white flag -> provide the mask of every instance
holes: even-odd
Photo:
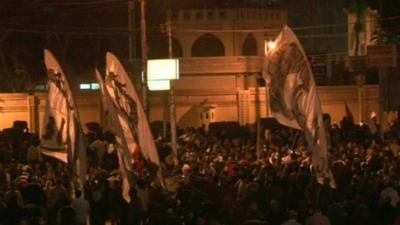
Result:
[[[135,161],[136,156],[140,155],[144,157],[144,159],[158,166],[159,170],[159,176],[161,184],[163,183],[160,173],[161,168],[158,154],[156,146],[145,114],[142,105],[135,89],[125,70],[117,58],[112,53],[107,53],[106,58],[106,74],[105,85],[107,90],[118,113],[118,119],[129,150],[134,157]]]
[[[331,186],[335,188],[335,182],[329,167],[326,133],[324,125],[321,107],[317,92],[317,89],[309,63],[299,41],[296,36],[290,28],[285,26],[275,41],[273,48],[269,49],[265,58],[263,72],[263,76],[269,88],[269,102],[272,116],[276,118],[279,123],[297,129],[302,129],[305,134],[309,148],[312,152],[312,164],[317,177],[318,182],[323,182],[323,178],[330,178]]]
[[[44,52],[44,58],[48,76],[48,97],[46,115],[45,121],[46,125],[41,140],[41,152],[46,155],[56,158],[71,165],[83,186],[86,174],[86,150],[83,141],[83,135],[78,114],[71,91],[70,87],[63,71],[56,59],[50,51],[46,49]]]
[[[105,113],[111,128],[112,134],[118,135],[116,138],[116,144],[115,142],[118,157],[119,165],[119,169],[121,173],[122,177],[123,185],[122,184],[123,190],[123,196],[126,201],[130,202],[129,190],[132,185],[132,178],[131,180],[133,170],[131,164],[132,160],[132,156],[129,151],[126,140],[125,141],[125,136],[130,134],[124,134],[119,121],[115,120],[118,118],[118,113],[110,98],[110,97],[104,83],[103,79],[100,74],[98,70],[95,70],[96,78],[99,84],[102,99],[103,107]]]

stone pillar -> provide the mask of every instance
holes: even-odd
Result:
[[[29,123],[29,130],[32,132],[37,133],[41,132],[39,130],[39,99],[34,95],[28,95],[27,99],[28,105]]]
[[[269,102],[269,88],[267,84],[265,87],[265,97],[266,113],[266,117],[271,117],[271,112]]]
[[[250,99],[249,96],[250,94],[249,90],[238,90],[237,97],[238,117],[238,121],[240,125],[244,125],[248,124],[250,119],[249,110],[249,103]]]

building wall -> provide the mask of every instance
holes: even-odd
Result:
[[[12,127],[14,121],[16,120],[27,121],[29,124],[29,129],[33,131],[33,124],[30,117],[29,102],[30,96],[24,94],[15,93],[11,94],[0,94],[0,130],[7,128]]]
[[[204,117],[205,113],[213,113],[214,117],[209,119],[208,122],[236,121],[242,124],[254,123],[256,120],[256,89],[251,87],[246,90],[236,89],[235,82],[229,82],[225,83],[214,80],[214,85],[221,84],[222,90],[216,90],[211,84],[209,89],[204,85],[202,90],[194,88],[190,89],[177,89],[175,98],[178,126],[182,127],[193,126],[198,127],[207,122]],[[361,114],[365,120],[372,111],[379,113],[379,90],[378,86],[363,86],[364,93],[363,108],[360,112],[359,91],[359,87],[355,86],[322,86],[318,88],[323,111],[330,114],[332,118],[332,123],[339,123],[345,114],[345,102],[349,105],[356,122],[361,122]],[[42,130],[47,97],[45,93],[36,93],[33,95],[23,94],[0,94],[0,130],[11,127],[14,120],[20,120],[27,121],[29,129],[37,132]],[[101,109],[102,108],[99,96],[97,92],[79,92],[74,95],[76,100],[82,124],[89,122],[98,122],[107,129],[107,124]],[[162,92],[152,93],[150,100],[151,104],[151,115],[150,121],[161,121],[169,117],[167,105],[168,93]],[[259,88],[260,113],[261,117],[268,117],[266,89],[265,88]],[[191,78],[190,83],[197,82]],[[32,108],[32,101],[36,106]]]
[[[41,132],[44,128],[44,121],[46,108],[47,94],[45,93],[36,93],[32,95],[19,93],[0,93],[0,130],[12,127],[14,121],[19,120],[28,122],[28,129],[34,132]],[[83,125],[89,122],[97,122],[102,123],[102,117],[100,99],[97,92],[81,92],[74,95],[81,121]],[[87,127],[83,126],[85,132]]]
[[[175,89],[176,119],[180,127],[193,126],[197,127],[210,122],[231,121],[236,121],[243,125],[255,122],[257,115],[256,110],[259,106],[260,117],[268,117],[267,105],[268,99],[265,88],[256,89],[258,77],[262,66],[264,51],[264,41],[273,39],[288,20],[286,11],[266,9],[236,9],[232,10],[184,10],[172,15],[171,20],[174,38],[178,39],[183,51],[183,56],[180,60],[181,79],[173,83]],[[365,121],[371,111],[379,112],[378,86],[365,86],[361,88],[357,86],[322,86],[318,89],[324,112],[331,114],[333,123],[338,123],[344,115],[344,107],[346,102],[352,111],[356,121]],[[36,93],[31,96],[23,94],[0,94],[0,130],[11,126],[14,120],[23,120],[27,121],[31,130],[40,132],[43,128],[43,121],[47,97],[45,93]],[[74,92],[80,115],[83,124],[90,122],[99,122],[106,130],[108,126],[107,121],[102,112],[101,102],[97,92]],[[191,50],[194,42],[204,34],[211,34],[218,38],[223,44],[225,49],[225,57],[191,57]],[[169,112],[168,105],[169,97],[167,92],[151,92],[150,97],[150,121],[162,121],[169,120]],[[242,56],[244,42],[248,34],[253,35],[257,43],[257,56]],[[309,13],[314,13],[311,7]]]
[[[252,34],[257,43],[257,51],[258,55],[264,55],[264,41],[275,38],[281,29],[287,22],[287,14],[285,10],[265,9],[235,9],[217,10],[210,9],[206,10],[182,10],[174,14],[171,19],[171,23],[173,28],[172,34],[178,41],[182,47],[183,51],[183,57],[191,57],[191,49],[196,40],[205,34],[211,34],[219,39],[223,43],[225,50],[225,56],[233,56],[242,55],[244,42],[248,34]]]

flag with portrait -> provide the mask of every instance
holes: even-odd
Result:
[[[110,53],[107,53],[106,58],[106,70],[105,87],[117,112],[117,120],[121,128],[120,131],[120,135],[124,137],[126,142],[127,148],[132,156],[133,161],[136,172],[141,176],[143,171],[158,171],[157,173],[161,183],[162,184],[160,169],[160,162],[156,146],[154,142],[153,136],[141,103],[134,86],[128,76],[127,72],[121,64],[117,57]]]
[[[58,159],[65,163],[68,163],[74,171],[75,175],[79,177],[82,186],[86,176],[86,150],[84,145],[83,134],[79,117],[69,85],[63,70],[54,56],[47,48],[44,52],[44,59],[48,76],[48,96],[45,117],[45,125],[41,140],[40,148],[42,154]]]
[[[130,202],[129,190],[132,185],[132,178],[131,180],[133,170],[131,164],[132,160],[132,156],[129,151],[125,138],[125,135],[120,135],[124,133],[123,132],[119,121],[117,121],[118,115],[117,111],[111,100],[107,90],[105,86],[104,81],[99,71],[96,68],[95,72],[96,78],[99,84],[101,97],[102,98],[103,110],[110,126],[111,130],[113,134],[118,134],[115,139],[116,141],[115,146],[117,151],[119,166],[120,173],[122,177],[123,196],[126,201]]]
[[[309,149],[312,153],[312,166],[317,178],[318,182],[322,183],[324,178],[328,178],[332,187],[335,187],[335,182],[329,166],[326,132],[324,125],[323,116],[316,86],[310,66],[303,49],[295,34],[288,26],[285,26],[274,42],[274,48],[268,49],[264,62],[263,69],[263,76],[269,88],[269,106],[271,111],[271,115],[276,118],[278,122],[286,126],[296,129],[302,129],[305,135]]]

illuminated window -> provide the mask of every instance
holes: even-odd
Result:
[[[157,91],[168,90],[170,89],[170,81],[168,80],[148,80],[147,82],[149,90],[153,91]]]
[[[80,84],[80,89],[83,90],[90,90],[91,89],[91,85],[88,83],[84,83]]]
[[[97,83],[91,83],[91,89],[94,90],[99,90],[100,88],[99,84]]]

